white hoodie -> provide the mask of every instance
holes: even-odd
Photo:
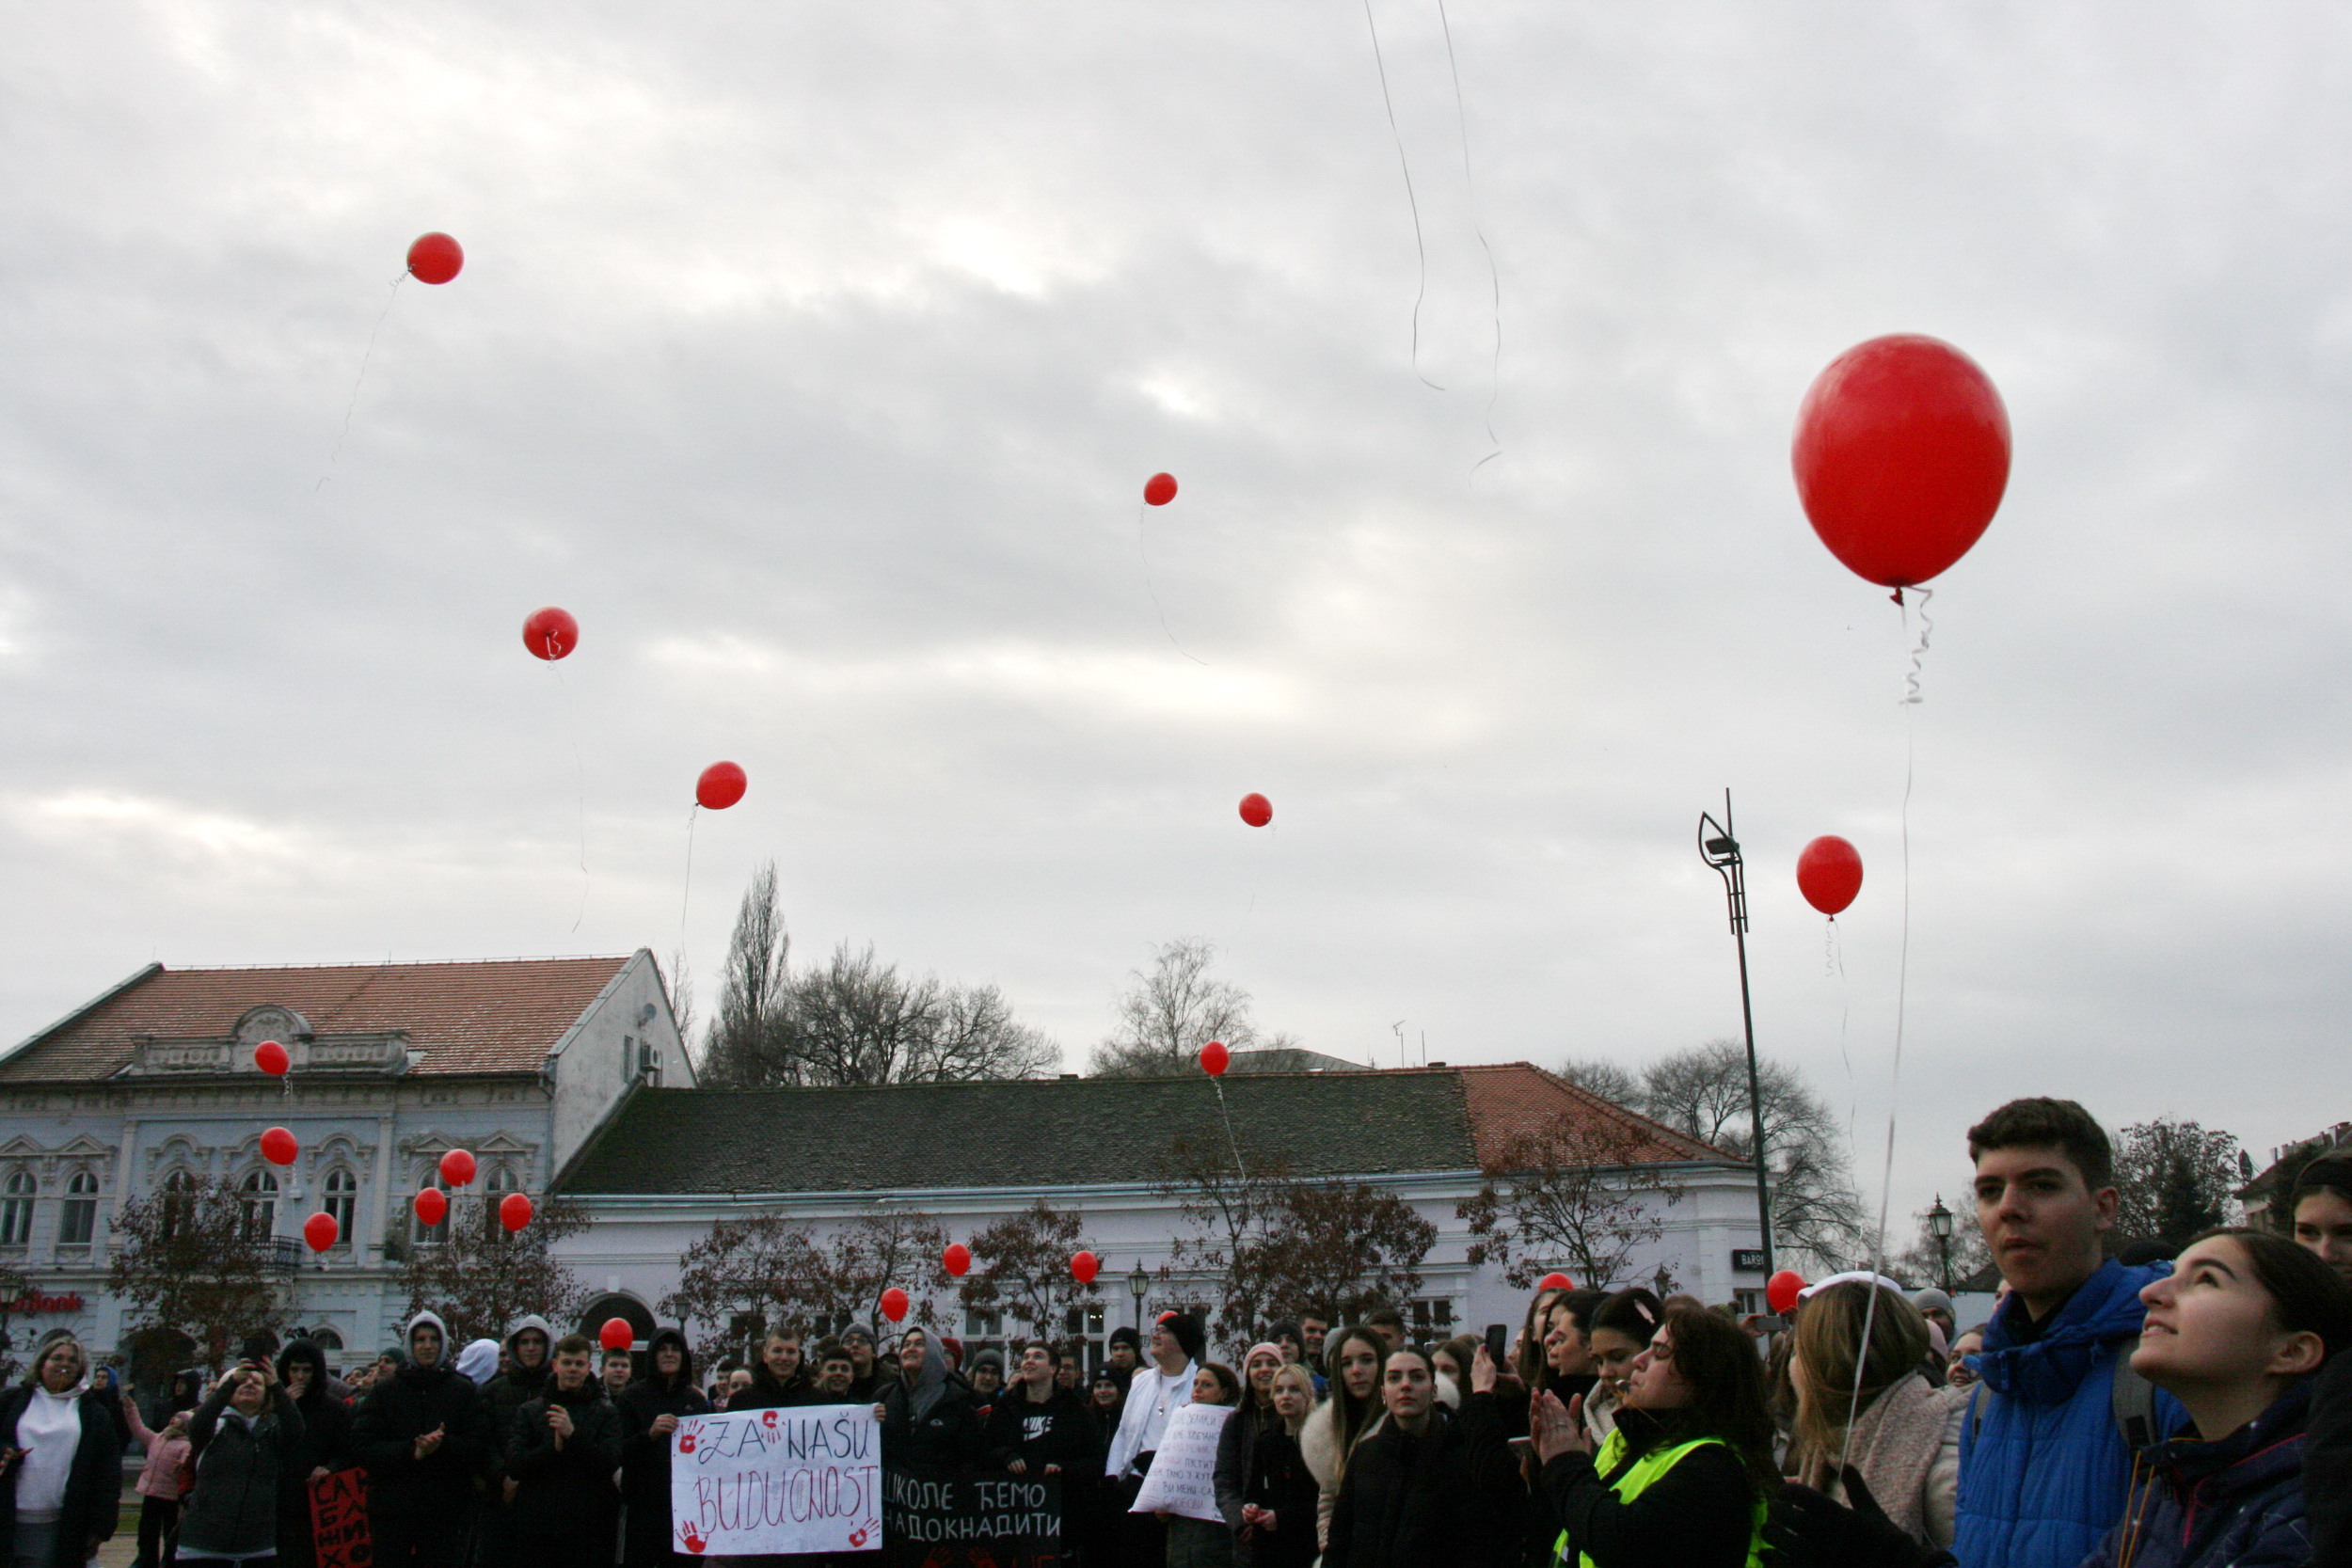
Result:
[[[29,1522],[54,1521],[61,1514],[66,1489],[81,1437],[80,1387],[59,1396],[38,1385],[16,1423],[15,1443],[24,1450],[15,1477],[16,1516]]]

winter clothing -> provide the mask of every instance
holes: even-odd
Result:
[[[779,1381],[763,1362],[753,1368],[751,1384],[729,1398],[728,1410],[735,1411],[750,1409],[785,1408],[829,1402],[818,1394],[808,1368],[804,1363],[789,1379]]]
[[[278,1513],[278,1548],[279,1568],[310,1568],[316,1559],[309,1480],[315,1470],[334,1471],[351,1467],[351,1409],[334,1392],[320,1348],[308,1338],[295,1338],[281,1351],[277,1369],[281,1385],[286,1384],[289,1368],[301,1363],[310,1369],[310,1386],[294,1403],[303,1419],[300,1435],[290,1442],[280,1465]]]
[[[628,1386],[618,1403],[621,1432],[621,1495],[625,1506],[624,1561],[630,1568],[647,1568],[671,1561],[671,1465],[675,1437],[651,1433],[651,1425],[660,1416],[681,1417],[709,1413],[709,1402],[696,1386],[691,1348],[678,1329],[662,1327],[654,1334],[644,1361],[645,1374]],[[735,1408],[770,1408],[788,1402],[761,1399],[762,1380],[755,1371],[754,1384],[734,1401]],[[681,1370],[675,1378],[666,1380],[654,1370],[660,1349],[675,1344],[681,1357]]]
[[[176,1503],[181,1497],[181,1469],[192,1461],[192,1446],[183,1427],[182,1436],[168,1437],[147,1427],[133,1403],[126,1402],[125,1418],[135,1440],[142,1444],[147,1456],[134,1489],[139,1496]]]
[[[501,1454],[513,1430],[516,1414],[523,1404],[541,1396],[549,1374],[553,1343],[558,1337],[546,1319],[533,1314],[521,1317],[510,1327],[503,1344],[510,1369],[493,1378],[482,1390],[489,1411],[499,1450]],[[525,1367],[516,1348],[517,1338],[527,1331],[536,1331],[547,1338],[548,1348],[535,1367]]]
[[[2138,1291],[2171,1269],[2163,1262],[2129,1267],[2109,1259],[2043,1323],[2035,1323],[2015,1293],[2004,1301],[1986,1328],[1985,1351],[1970,1359],[1987,1391],[1973,1401],[1963,1427],[1954,1552],[1962,1568],[2076,1568],[2122,1517],[2133,1461],[2113,1416],[2113,1383],[2119,1359],[2145,1319]],[[2157,1436],[2175,1429],[2184,1418],[2177,1403],[2160,1392],[2155,1396]]]
[[[516,1561],[580,1564],[611,1559],[619,1498],[612,1478],[623,1460],[622,1418],[592,1375],[576,1389],[563,1390],[551,1379],[544,1395],[521,1407],[505,1451],[505,1473],[517,1483],[509,1518]],[[560,1441],[548,1426],[551,1413],[559,1407],[567,1413],[574,1430]]]
[[[276,1549],[280,1475],[290,1451],[299,1443],[304,1429],[301,1415],[280,1386],[271,1386],[267,1402],[250,1418],[230,1406],[233,1385],[225,1378],[199,1409],[190,1425],[190,1440],[197,1457],[196,1481],[180,1520],[179,1549],[183,1555],[245,1556]]]
[[[2352,1352],[2339,1352],[2316,1379],[2307,1428],[2304,1466],[2304,1493],[2312,1530],[2314,1568],[2352,1568]]]
[[[481,1390],[441,1359],[429,1366],[408,1365],[373,1387],[353,1418],[350,1442],[353,1457],[370,1471],[370,1522],[379,1568],[407,1568],[411,1562],[436,1565],[453,1560],[452,1542],[461,1540],[473,1512],[475,1474],[486,1468],[494,1453],[490,1415]],[[443,1433],[437,1448],[420,1458],[415,1453],[415,1440],[437,1429]],[[411,1343],[421,1324],[442,1328],[438,1316],[421,1311],[408,1324]]]
[[[2143,1453],[2123,1519],[2082,1568],[2293,1568],[2313,1560],[2305,1504],[2303,1468],[2313,1379],[2296,1383],[2257,1419],[2217,1442],[2184,1434]]]
[[[1101,1473],[1103,1449],[1101,1435],[1079,1393],[1056,1387],[1042,1403],[1031,1402],[1025,1385],[1014,1384],[1000,1397],[984,1432],[983,1462],[993,1467],[1008,1467],[1016,1458],[1025,1465],[1025,1475],[1041,1476],[1047,1465],[1058,1465],[1067,1490]]]
[[[1166,1568],[1234,1568],[1236,1544],[1232,1531],[1222,1523],[1178,1515],[1167,1521],[1165,1558]]]
[[[1242,1501],[1276,1514],[1273,1530],[1252,1529],[1237,1538],[1235,1560],[1244,1568],[1309,1568],[1318,1553],[1315,1521],[1318,1486],[1297,1442],[1278,1418],[1259,1431],[1246,1473],[1247,1481]],[[1238,1509],[1228,1514],[1238,1523]]]
[[[1254,1400],[1247,1400],[1226,1422],[1220,1433],[1213,1478],[1216,1500],[1230,1528],[1238,1529],[1257,1439],[1267,1427],[1280,1425],[1280,1418],[1269,1407],[1260,1407]]]
[[[486,1386],[498,1372],[501,1348],[499,1342],[485,1338],[471,1341],[457,1354],[454,1364],[457,1370],[480,1387]]]
[[[1347,1461],[1323,1558],[1324,1568],[1470,1568],[1503,1559],[1517,1536],[1523,1495],[1516,1460],[1509,1451],[1491,1394],[1472,1394],[1458,1417],[1433,1403],[1419,1435],[1386,1416],[1361,1437]]]
[[[1299,1441],[1303,1458],[1318,1485],[1317,1516],[1317,1540],[1319,1544],[1327,1540],[1331,1515],[1337,1502],[1345,1456],[1341,1446],[1337,1424],[1337,1410],[1341,1395],[1335,1394],[1317,1404],[1302,1429]]]
[[[1105,1464],[1106,1473],[1122,1480],[1143,1473],[1143,1466],[1137,1463],[1139,1456],[1156,1451],[1168,1415],[1191,1402],[1193,1382],[1198,1370],[1197,1362],[1189,1361],[1178,1373],[1163,1375],[1155,1364],[1139,1368],[1130,1384],[1120,1423],[1111,1439]]]
[[[1597,1456],[1574,1450],[1555,1454],[1543,1467],[1538,1480],[1545,1498],[1583,1568],[1753,1568],[1760,1560],[1764,1496],[1739,1455],[1720,1438],[1688,1431],[1665,1412],[1665,1418],[1628,1406]]]
[[[0,1444],[25,1451],[0,1488],[0,1562],[44,1532],[52,1537],[51,1560],[58,1568],[76,1568],[87,1560],[89,1540],[112,1538],[119,1519],[119,1454],[115,1419],[103,1407],[118,1396],[78,1389],[59,1397],[39,1386],[18,1386],[0,1393]]]
[[[1915,1371],[1884,1389],[1857,1417],[1841,1460],[1860,1472],[1867,1489],[1891,1521],[1915,1540],[1941,1549],[1951,1546],[1959,1471],[1959,1453],[1968,1398],[1963,1390],[1932,1387]],[[1831,1468],[1838,1454],[1807,1453],[1795,1479],[1843,1503],[1842,1481]]]
[[[881,1402],[885,1406],[882,1438],[886,1465],[942,1470],[961,1469],[978,1463],[982,1435],[966,1386],[949,1373],[938,1336],[924,1337],[925,1356],[920,1372],[912,1386],[902,1381],[890,1386]]]

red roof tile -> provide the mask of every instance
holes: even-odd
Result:
[[[547,1053],[628,962],[627,956],[458,962],[169,970],[156,966],[29,1041],[0,1064],[0,1083],[87,1082],[109,1078],[132,1061],[136,1036],[171,1039],[228,1039],[241,1016],[254,1006],[275,1003],[301,1014],[318,1036],[406,1031],[422,1058],[411,1070],[423,1075],[537,1071]]]
[[[1630,1138],[1626,1148],[1627,1161],[1723,1160],[1724,1153],[1528,1063],[1458,1068],[1481,1165],[1500,1163],[1514,1137],[1539,1132],[1562,1114],[1613,1123]]]

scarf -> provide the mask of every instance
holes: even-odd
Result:
[[[1951,1407],[1966,1401],[1963,1392],[1931,1388],[1915,1371],[1899,1380],[1871,1402],[1853,1423],[1843,1459],[1855,1467],[1889,1519],[1915,1540],[1925,1542],[1924,1485],[1943,1443]],[[1808,1450],[1797,1479],[1815,1489],[1838,1497],[1838,1479],[1831,1464],[1833,1455]]]

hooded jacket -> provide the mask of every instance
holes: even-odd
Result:
[[[763,1357],[751,1370],[751,1383],[728,1399],[729,1411],[792,1407],[814,1403],[830,1402],[818,1393],[810,1370],[805,1361],[789,1379],[780,1382],[769,1370]]]
[[[967,1386],[948,1371],[939,1336],[925,1334],[923,1365],[914,1383],[893,1383],[881,1402],[885,1409],[882,1436],[885,1463],[896,1466],[940,1470],[959,1469],[975,1465],[980,1457],[982,1436]]]
[[[501,1453],[513,1433],[516,1414],[523,1404],[542,1395],[550,1371],[553,1342],[559,1338],[546,1319],[534,1314],[518,1318],[510,1327],[503,1343],[510,1369],[492,1378],[483,1390],[490,1416],[497,1446]],[[520,1334],[532,1329],[545,1336],[548,1345],[536,1368],[525,1368],[515,1345]]]
[[[430,1506],[466,1506],[470,1499],[473,1476],[493,1455],[490,1418],[480,1390],[449,1364],[447,1332],[437,1315],[425,1310],[409,1321],[406,1336],[412,1345],[416,1328],[428,1323],[443,1332],[443,1357],[427,1367],[412,1360],[390,1378],[377,1382],[352,1418],[352,1455],[371,1472],[371,1508]],[[444,1434],[438,1448],[420,1460],[414,1455],[414,1440],[438,1428]]]
[[[2206,1442],[2192,1435],[2179,1436],[2145,1451],[2123,1518],[2083,1568],[2296,1568],[2313,1560],[2302,1477],[2313,1379],[2304,1378],[2289,1388],[2257,1419],[2219,1441]]]
[[[2304,1493],[2312,1529],[2314,1564],[2321,1568],[2340,1568],[2352,1563],[2352,1354],[2339,1352],[2319,1375],[2314,1386],[2305,1445]]]
[[[2035,1326],[2015,1293],[2004,1301],[1986,1328],[1985,1351],[1970,1359],[1987,1390],[1963,1424],[1954,1552],[1963,1568],[2076,1568],[2122,1516],[2133,1460],[2114,1419],[2113,1382],[2122,1348],[2140,1332],[2145,1313],[2137,1291],[2170,1272],[2169,1262],[2128,1267],[2110,1259],[2047,1322]],[[2159,1392],[2156,1397],[2156,1429],[2167,1433],[2183,1423],[2179,1403]]]
[[[196,1481],[180,1515],[179,1541],[182,1549],[236,1556],[275,1550],[281,1475],[291,1468],[290,1456],[300,1445],[305,1430],[300,1413],[280,1385],[270,1387],[268,1402],[249,1419],[230,1407],[231,1386],[225,1379],[199,1408],[190,1425],[190,1439],[196,1457]]]
[[[543,1396],[520,1407],[505,1453],[505,1473],[517,1483],[510,1511],[516,1536],[537,1540],[561,1539],[601,1544],[610,1556],[618,1497],[612,1477],[622,1461],[621,1418],[592,1372],[577,1389],[564,1391],[550,1377]],[[575,1429],[559,1446],[548,1419],[557,1405],[566,1409]]]
[[[290,1434],[279,1463],[278,1511],[281,1558],[288,1556],[288,1544],[282,1538],[297,1534],[304,1543],[310,1537],[308,1480],[314,1469],[339,1470],[350,1466],[351,1409],[333,1394],[320,1347],[305,1338],[289,1341],[277,1361],[277,1373],[281,1386],[288,1384],[288,1368],[300,1363],[310,1368],[310,1384],[301,1398],[293,1402],[302,1418],[299,1434]]]
[[[1056,1387],[1042,1404],[1029,1401],[1026,1385],[1017,1382],[1009,1386],[997,1398],[984,1433],[984,1462],[993,1468],[1006,1468],[1015,1458],[1023,1462],[1027,1476],[1040,1476],[1047,1465],[1059,1466],[1065,1484],[1100,1475],[1104,1452],[1102,1435],[1078,1391]]]
[[[667,1561],[670,1549],[671,1465],[675,1438],[670,1435],[654,1435],[650,1429],[655,1419],[663,1415],[681,1417],[709,1413],[709,1401],[697,1386],[691,1346],[677,1328],[660,1328],[650,1339],[644,1372],[620,1396],[622,1497],[627,1505],[625,1558],[629,1561]],[[655,1369],[661,1348],[675,1344],[681,1356],[681,1370],[674,1380],[664,1380]],[[743,1407],[743,1398],[732,1402],[732,1407]]]

